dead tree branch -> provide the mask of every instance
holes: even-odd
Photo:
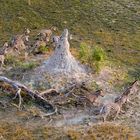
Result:
[[[20,92],[23,91],[28,95],[33,98],[34,98],[37,103],[38,104],[46,110],[49,111],[47,110],[51,110],[53,111],[44,115],[45,116],[49,116],[55,114],[57,111],[57,109],[44,98],[37,92],[35,92],[19,82],[15,81],[12,80],[7,78],[8,77],[0,76],[0,82],[3,82],[9,84],[11,86],[17,91],[16,94],[14,98],[16,98],[18,95],[19,99],[19,108],[21,105],[22,98]],[[48,90],[48,93],[52,91],[53,90]]]

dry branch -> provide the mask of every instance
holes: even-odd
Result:
[[[55,89],[50,89],[46,90],[42,92],[40,92],[40,94],[41,96],[48,95],[51,93],[51,94],[55,92],[57,94],[59,94],[57,90]]]
[[[52,115],[57,112],[57,109],[44,98],[40,95],[39,94],[38,92],[35,92],[24,85],[16,81],[14,81],[10,79],[6,78],[8,77],[0,76],[0,82],[3,82],[8,84],[14,88],[16,91],[17,89],[17,93],[16,93],[17,95],[15,97],[18,95],[20,97],[19,100],[19,108],[21,104],[21,103],[20,88],[22,92],[23,91],[33,98],[34,98],[34,99],[37,103],[38,104],[46,110],[49,111],[47,110],[52,110],[52,112],[46,114],[43,116],[47,116]],[[48,93],[52,91],[53,90],[48,90]]]

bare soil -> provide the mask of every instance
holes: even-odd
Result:
[[[135,135],[139,135],[140,129],[140,123],[139,119],[140,115],[140,100],[139,95],[140,93],[138,94],[132,99],[133,105],[129,104],[125,104],[127,105],[124,107],[125,112],[124,114],[120,114],[117,120],[113,122],[110,118],[108,123],[103,123],[100,115],[98,115],[100,107],[96,105],[92,105],[87,102],[86,106],[85,104],[86,100],[79,100],[80,95],[85,95],[86,93],[77,89],[76,89],[71,93],[67,94],[53,95],[46,95],[46,99],[50,101],[55,107],[56,105],[58,109],[58,113],[52,116],[48,117],[43,117],[44,113],[42,109],[31,100],[27,99],[23,97],[22,107],[20,110],[17,108],[18,100],[12,100],[13,95],[10,95],[6,92],[1,91],[0,94],[0,116],[1,124],[5,124],[8,123],[12,125],[15,124],[20,124],[20,126],[33,130],[38,128],[51,127],[55,128],[56,129],[62,128],[72,129],[70,128],[76,129],[77,127],[82,128],[90,128],[91,126],[95,126],[100,124],[102,125],[106,124],[107,125],[112,125],[112,124],[120,126],[123,125],[127,127],[127,126],[134,129]],[[113,81],[115,80],[114,75],[119,74],[120,74],[120,70],[112,69],[108,67],[106,67],[98,74],[94,74],[93,77],[93,82],[97,81],[96,82],[96,84],[105,91],[105,96],[100,98],[99,100],[101,104],[105,104],[114,100],[115,97],[123,91],[124,90],[118,90],[118,89],[114,87],[114,85]],[[78,96],[78,97],[73,96],[75,95]],[[91,81],[90,84],[92,83]]]

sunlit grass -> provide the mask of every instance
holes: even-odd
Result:
[[[47,127],[41,126],[32,128],[28,128],[20,124],[1,123],[3,124],[1,125],[0,126],[0,134],[1,138],[9,140],[23,140],[21,139],[28,140],[37,140],[39,139],[44,140],[48,139],[49,140],[57,140],[61,139],[66,140],[79,140],[83,139],[84,140],[88,139],[89,140],[93,140],[104,139],[104,140],[108,139],[119,140],[119,139],[126,140],[124,139],[131,140],[139,140],[139,137],[136,136],[134,132],[134,131],[127,127],[123,126],[116,125],[110,124],[103,124],[90,127],[89,128],[79,127],[76,130],[75,127],[70,127],[65,128],[65,131],[63,128]]]

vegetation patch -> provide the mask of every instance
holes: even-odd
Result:
[[[38,52],[43,54],[44,53],[48,51],[48,47],[46,46],[41,45],[38,49]]]
[[[24,127],[20,124],[1,123],[0,128],[0,138],[10,140],[10,139],[17,140],[23,140],[21,139],[28,140],[39,140],[37,139],[46,140],[44,139],[55,140],[61,139],[68,140],[78,140],[82,139],[84,140],[88,139],[89,140],[93,140],[104,139],[104,140],[108,139],[119,140],[117,139],[139,140],[139,137],[136,136],[134,132],[130,128],[123,126],[116,125],[110,124],[103,124],[95,126],[93,126],[89,128],[82,127],[78,127],[76,130],[74,126],[70,128],[68,127],[64,130],[63,128],[47,127],[43,127],[39,126],[38,128],[34,127],[32,130],[28,128]]]
[[[92,68],[96,70],[96,72],[99,72],[105,63],[106,57],[107,57],[105,52],[101,47],[97,46],[89,47],[91,46],[86,45],[86,43],[81,43],[80,45],[79,54],[79,58],[83,63],[88,65]]]

